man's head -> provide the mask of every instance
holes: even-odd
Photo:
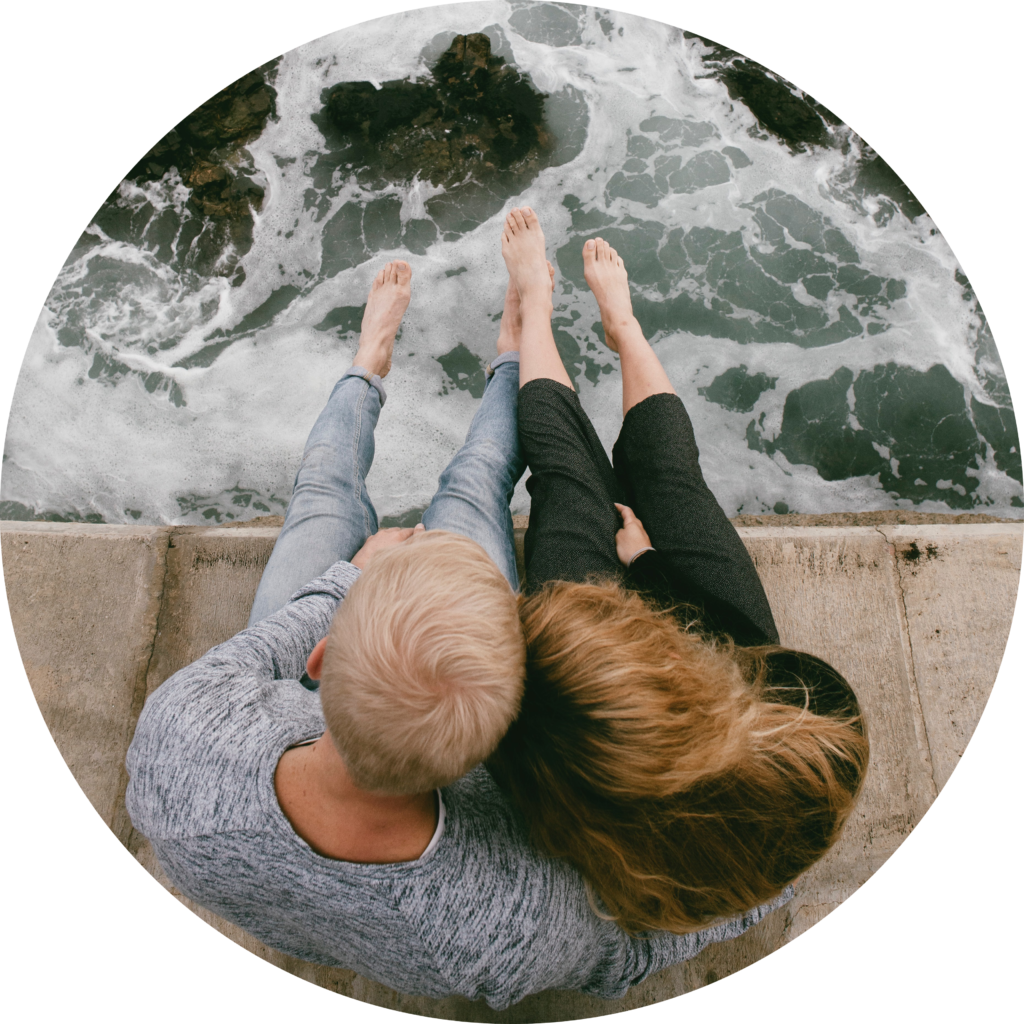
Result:
[[[328,730],[355,783],[364,790],[395,794],[423,792],[452,782],[490,755],[518,712],[525,669],[525,649],[515,597],[503,575],[479,545],[465,537],[444,531],[427,531],[376,554],[339,607],[328,635],[321,672],[320,693]]]

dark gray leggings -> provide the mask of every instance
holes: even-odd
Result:
[[[596,574],[632,584],[615,552],[615,534],[622,524],[613,502],[629,505],[642,522],[658,554],[671,599],[707,608],[710,629],[728,633],[747,643],[778,643],[778,635],[765,592],[746,548],[703,479],[692,425],[681,400],[673,394],[656,394],[637,404],[626,415],[610,461],[574,390],[552,380],[538,378],[519,390],[519,437],[531,474],[526,485],[533,501],[525,544],[527,589],[532,592],[549,580],[583,581]]]

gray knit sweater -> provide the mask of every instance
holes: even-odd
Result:
[[[684,937],[663,933],[633,938],[592,912],[581,877],[569,864],[541,856],[529,845],[523,823],[482,766],[442,791],[447,815],[439,842],[416,862],[361,864],[328,859],[315,853],[293,830],[277,804],[273,774],[286,748],[322,734],[325,727],[318,695],[296,682],[314,645],[326,634],[336,608],[359,572],[341,561],[295,594],[284,609],[215,648],[165,682],[146,703],[128,754],[127,807],[135,827],[148,838],[169,878],[185,894],[278,950],[312,962],[348,968],[405,993],[441,998],[456,993],[501,1009],[540,989],[574,989],[614,999],[651,973],[694,956],[709,943],[737,936],[789,898],[792,892],[742,917]]]

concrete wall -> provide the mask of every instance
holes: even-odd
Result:
[[[34,693],[57,746],[94,807],[139,862],[203,919],[258,955],[300,977],[357,999],[426,1016],[472,1021],[553,1021],[605,1014],[652,1003],[712,982],[753,962],[808,929],[866,881],[916,825],[956,766],[984,708],[1002,656],[1014,608],[1021,562],[1023,524],[918,516],[915,524],[900,523],[897,514],[872,514],[871,525],[738,526],[767,590],[784,644],[812,651],[832,662],[853,683],[868,717],[873,754],[864,794],[836,847],[798,882],[796,900],[735,941],[711,947],[694,960],[651,977],[620,1001],[608,1002],[569,992],[541,993],[502,1013],[463,999],[434,1000],[404,996],[346,970],[323,968],[278,953],[175,893],[124,811],[125,755],[143,700],[171,674],[244,626],[255,589],[277,534],[276,522],[223,528],[98,526],[42,523],[0,523],[4,570],[15,631]]]

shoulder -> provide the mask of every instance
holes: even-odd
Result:
[[[219,666],[208,657],[173,675],[151,695],[140,716],[127,758],[129,780],[126,803],[135,828],[150,838],[202,834],[206,831],[248,827],[259,803],[257,781],[277,745],[315,735],[324,728],[318,697],[293,680],[267,680],[237,667]]]
[[[409,878],[401,900],[428,948],[445,950],[444,962],[439,964],[454,990],[474,999],[484,998],[495,1007],[509,1004],[533,992],[556,987],[581,987],[609,969],[615,975],[630,961],[629,938],[613,923],[599,919],[590,906],[581,876],[565,861],[543,856],[531,845],[523,821],[482,765],[443,792],[447,812],[444,838],[435,851],[436,863],[428,883]]]

